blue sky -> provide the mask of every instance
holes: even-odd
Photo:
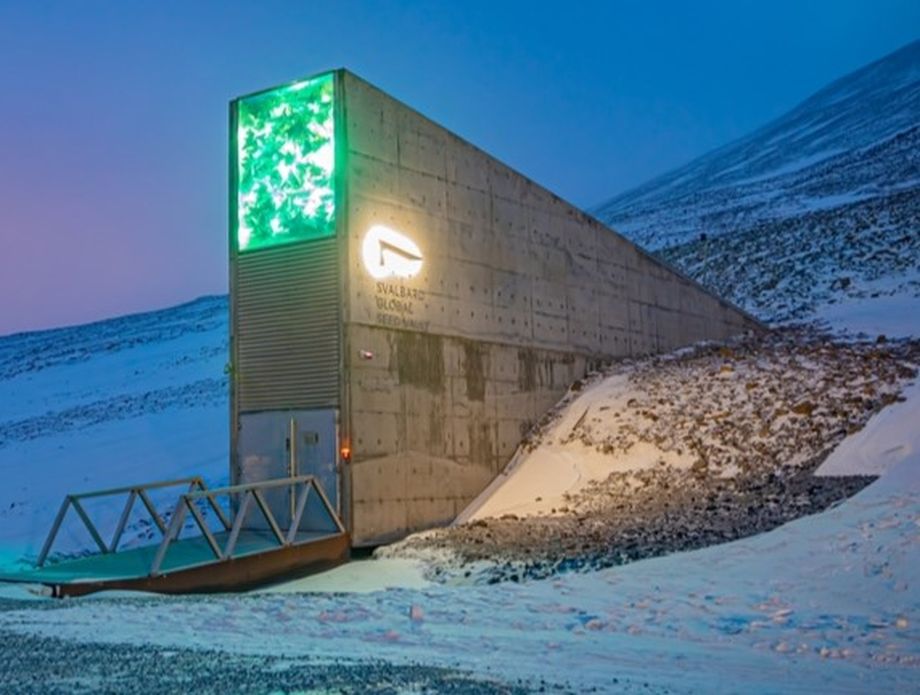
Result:
[[[793,2],[423,2],[61,2],[0,0],[0,293],[0,334],[79,322],[168,305],[203,294],[226,292],[226,103],[236,95],[332,67],[349,68],[577,205],[588,207],[735,138],[777,116],[826,83],[917,38],[920,2],[881,1]]]

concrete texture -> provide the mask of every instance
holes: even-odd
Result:
[[[345,470],[349,524],[356,545],[377,543],[451,520],[506,464],[523,436],[578,378],[598,362],[624,356],[663,352],[704,339],[721,339],[759,326],[754,320],[656,260],[586,214],[353,75],[342,74],[346,142],[344,235],[343,436],[351,442],[352,460]],[[385,225],[413,239],[425,260],[415,278],[376,280],[366,272],[360,251],[364,236],[373,225]]]

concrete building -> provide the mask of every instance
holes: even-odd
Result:
[[[668,267],[583,212],[349,72],[340,70],[235,100],[231,105],[231,231],[230,235],[232,410],[231,480],[236,483],[297,474],[315,474],[344,520],[354,545],[373,545],[452,520],[503,468],[526,433],[573,383],[601,361],[666,351],[704,339],[722,339],[759,325],[751,317]],[[285,519],[286,498],[271,500],[279,520]]]

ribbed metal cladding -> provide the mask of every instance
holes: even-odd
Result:
[[[325,239],[240,254],[237,258],[236,295],[237,395],[239,412],[336,407],[339,399],[340,306],[337,245],[334,237]]]

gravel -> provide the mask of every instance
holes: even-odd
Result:
[[[540,691],[565,692],[564,688],[544,684],[509,684],[485,678],[463,671],[417,664],[395,665],[385,661],[318,663],[302,658],[282,656],[250,656],[213,651],[74,642],[0,632],[0,694],[44,693],[90,693],[149,694],[202,693],[239,694],[304,692],[309,693],[369,693],[380,694],[415,693],[457,693],[514,695]],[[0,606],[0,612],[22,606],[10,602]]]
[[[590,571],[675,552],[690,550],[742,538],[769,530],[794,519],[823,510],[861,490],[875,479],[869,476],[828,478],[812,476],[808,471],[797,471],[787,476],[772,474],[725,479],[707,478],[684,480],[674,471],[664,468],[631,476],[621,475],[605,483],[609,504],[602,509],[581,513],[519,518],[512,515],[478,520],[446,531],[428,541],[434,548],[450,551],[456,562],[431,567],[433,579],[449,579],[459,574],[478,583],[543,579],[564,571]],[[634,484],[637,477],[646,484],[637,489]]]

